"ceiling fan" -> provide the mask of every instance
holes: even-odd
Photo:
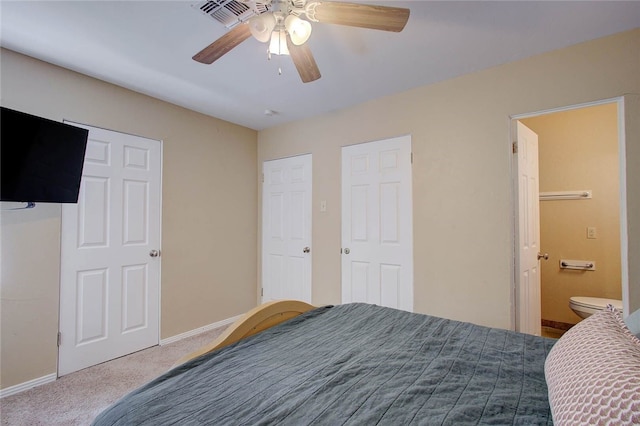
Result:
[[[251,36],[264,43],[269,42],[269,55],[290,55],[301,78],[304,83],[315,81],[321,77],[319,69],[309,48],[305,43],[310,37],[312,28],[311,22],[334,24],[395,32],[401,32],[408,21],[410,10],[403,8],[332,1],[294,0],[235,0],[241,3],[258,6],[256,15],[249,19],[241,22],[217,40],[192,57],[195,61],[205,64],[210,64],[217,60]]]

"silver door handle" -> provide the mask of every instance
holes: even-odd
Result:
[[[161,253],[160,250],[156,250],[154,249],[150,251],[149,254],[150,257],[156,257],[160,256]]]
[[[309,253],[311,249],[309,248],[311,247],[304,247],[303,252],[304,253]]]
[[[541,259],[548,260],[549,256],[548,253],[543,253],[545,254],[539,253],[537,255],[537,259],[539,260]]]
[[[350,254],[350,250],[349,248],[345,248],[344,251],[345,254]]]

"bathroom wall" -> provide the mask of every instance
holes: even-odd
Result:
[[[592,190],[593,198],[586,200],[560,200],[540,202],[541,251],[549,254],[549,260],[541,262],[542,292],[542,320],[574,324],[581,319],[568,307],[569,297],[574,296],[588,296],[621,299],[620,217],[619,204],[619,169],[617,105],[612,103],[603,105],[528,118],[521,121],[539,135],[539,146],[540,191]],[[559,269],[560,258],[596,261],[596,271],[580,271]],[[596,227],[596,239],[587,238],[587,227]]]

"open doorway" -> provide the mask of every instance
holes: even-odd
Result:
[[[581,296],[622,300],[624,295],[626,258],[621,229],[621,196],[624,192],[624,150],[624,140],[619,131],[621,118],[618,99],[596,103],[513,117],[513,124],[521,122],[538,135],[539,185],[540,196],[538,227],[540,231],[539,249],[541,254],[539,263],[540,293],[539,306],[533,306],[520,296],[523,278],[518,273],[522,260],[516,250],[515,261],[514,312],[516,330],[538,334],[534,329],[522,329],[520,317],[536,309],[542,322],[537,325],[537,330],[550,337],[559,337],[562,333],[582,319],[569,308],[569,297]],[[564,268],[561,263],[567,260],[577,260],[579,264],[595,264],[593,268],[578,269]],[[587,191],[590,197],[555,197],[556,194],[573,193],[581,194]],[[521,206],[516,206],[516,218],[529,215]],[[516,220],[516,241],[523,220]],[[519,188],[514,185],[517,197]]]

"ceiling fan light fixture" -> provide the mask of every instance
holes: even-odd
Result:
[[[279,55],[289,55],[289,51],[287,47],[287,40],[286,36],[287,34],[285,30],[276,30],[272,32],[271,39],[269,47],[269,53]]]
[[[302,19],[294,15],[288,15],[285,19],[284,23],[288,33],[289,33],[292,43],[296,45],[301,45],[305,43],[309,38],[311,34],[312,28],[310,22]]]
[[[303,83],[308,83],[319,79],[321,75],[316,62],[307,44],[312,28],[312,23],[332,24],[393,32],[401,32],[407,23],[410,15],[410,9],[405,8],[330,0],[214,0],[205,2],[207,6],[214,3],[220,2],[217,8],[204,12],[212,17],[212,11],[216,12],[223,8],[234,11],[248,6],[250,18],[243,19],[236,14],[237,20],[227,26],[232,29],[192,57],[195,61],[205,64],[211,64],[252,36],[262,42],[270,41],[267,56],[269,60],[274,55],[290,55],[297,71]],[[246,21],[247,25],[235,25]],[[280,66],[278,74],[283,74]],[[235,2],[235,6],[229,7]]]
[[[269,41],[272,36],[272,33],[276,25],[276,20],[275,16],[271,13],[265,13],[251,18],[248,22],[251,34],[259,41],[265,43]]]

